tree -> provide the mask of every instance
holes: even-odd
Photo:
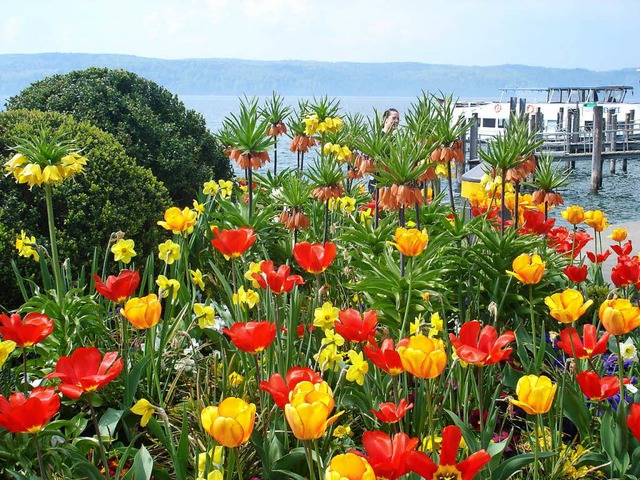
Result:
[[[136,249],[139,259],[150,253],[157,243],[160,232],[156,224],[171,203],[167,189],[153,175],[149,169],[139,166],[131,159],[113,136],[86,122],[79,122],[70,116],[53,112],[16,110],[0,113],[0,158],[9,159],[16,138],[36,133],[41,128],[58,131],[74,139],[76,146],[88,160],[84,172],[55,187],[53,193],[54,213],[61,258],[70,258],[74,267],[89,266],[96,248],[101,255],[105,252],[111,233],[121,231],[136,242]],[[0,182],[0,282],[6,288],[0,288],[0,304],[7,308],[17,306],[21,300],[10,261],[15,260],[22,272],[34,276],[39,266],[31,259],[19,258],[14,245],[22,229],[29,236],[35,236],[37,243],[48,247],[48,232],[44,196],[41,188],[34,187],[30,190],[25,184],[18,185],[13,177],[1,176]]]
[[[110,133],[123,145],[128,156],[135,159],[139,165],[150,168],[156,177],[164,183],[175,203],[183,205],[190,204],[202,184],[212,178],[230,178],[231,167],[220,146],[206,127],[202,115],[186,108],[177,96],[155,83],[130,72],[103,68],[90,68],[61,75],[55,75],[34,83],[7,101],[7,109],[34,109],[72,114],[76,119],[90,122],[106,132]]]

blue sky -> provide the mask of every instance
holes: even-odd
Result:
[[[411,61],[425,63],[468,65],[522,64],[526,65],[601,70],[640,66],[640,0],[268,0],[2,0],[2,15],[0,19],[0,53],[80,52],[89,53],[118,53],[160,58],[206,58],[215,57],[266,60],[290,59],[328,61],[381,62]]]

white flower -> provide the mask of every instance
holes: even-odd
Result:
[[[184,358],[177,361],[176,362],[174,366],[175,370],[188,372],[192,370],[193,370],[194,366],[195,366],[195,362],[192,358],[188,357],[190,358]]]
[[[624,386],[629,393],[634,394],[638,392],[638,388],[631,384],[625,384]]]
[[[282,188],[276,188],[274,189],[273,189],[270,196],[275,200],[279,200],[282,199]]]
[[[620,349],[622,357],[624,361],[629,361],[638,362],[638,357],[637,350],[632,338],[628,338],[628,339],[620,344]]]

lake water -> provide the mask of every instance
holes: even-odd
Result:
[[[633,159],[628,161],[628,173],[621,174],[620,160],[618,164],[617,174],[610,174],[607,160],[603,169],[603,188],[597,196],[589,193],[591,161],[576,161],[576,168],[571,175],[571,184],[561,192],[567,205],[580,205],[589,210],[599,209],[605,212],[611,224],[640,220],[640,159]],[[206,96],[184,95],[179,97],[187,107],[201,113],[205,119],[208,127],[214,133],[219,129],[225,116],[238,110],[239,96]],[[374,107],[380,113],[389,108],[396,108],[402,117],[416,97],[342,97],[340,102],[341,112],[360,113],[367,116],[372,116]],[[296,158],[288,149],[289,142],[283,139],[278,148],[278,169],[295,166]],[[285,104],[296,107],[299,99],[313,100],[308,97],[285,97]],[[560,217],[560,209],[552,210],[553,217]],[[4,106],[5,98],[0,98],[0,105]]]

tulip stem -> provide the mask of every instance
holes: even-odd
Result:
[[[88,404],[90,408],[92,419],[94,426],[95,431],[98,439],[99,448],[103,465],[105,470],[105,475],[107,479],[111,478],[109,471],[109,468],[105,450],[100,431],[99,426],[97,419],[95,410],[91,398],[91,394],[87,395]]]
[[[539,430],[540,432],[539,424],[539,420],[540,415],[536,413],[535,417],[534,428],[535,430],[533,438],[534,444],[534,480],[537,480],[539,477],[539,452],[540,448],[539,441]]]
[[[619,408],[623,406],[624,402],[626,402],[625,394],[624,389],[624,361],[622,357],[622,351],[619,336],[615,335],[616,344],[617,348],[618,360],[618,367],[619,389],[620,387],[619,393],[620,399]]]
[[[306,440],[304,441],[303,441],[306,457],[309,469],[310,480],[315,480],[315,472],[312,455],[311,440]]]
[[[41,478],[44,479],[48,478],[45,471],[44,467],[43,458],[41,447],[39,441],[38,435],[39,434],[35,433],[34,438],[37,454]]]
[[[23,385],[25,394],[27,393],[29,385],[28,383],[28,379],[27,360],[26,347],[24,347],[22,352],[23,354],[23,368],[24,372]]]
[[[241,461],[240,456],[238,452],[238,447],[234,447],[231,449],[231,453],[235,458],[236,468],[235,466],[237,473],[238,471],[238,476],[239,480],[244,480],[244,478],[241,465]]]
[[[484,426],[483,409],[483,399],[482,376],[482,367],[477,365],[477,381],[479,413],[479,420],[480,438],[482,444],[483,430]]]
[[[535,323],[534,307],[533,298],[534,300],[533,289],[533,285],[529,285],[529,293],[530,313],[530,317],[532,333],[533,351],[533,355],[534,365],[537,358],[537,335]]]

